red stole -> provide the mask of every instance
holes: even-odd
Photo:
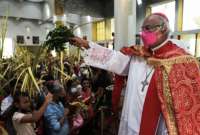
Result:
[[[160,68],[155,68],[155,70],[153,76],[149,85],[147,94],[145,99],[142,116],[140,128],[140,135],[155,135],[159,120],[160,115],[163,110],[161,107],[162,105],[162,101],[161,103],[160,98],[158,92],[158,86],[157,81],[158,83],[158,77],[161,81],[161,86],[162,84],[162,77],[160,78],[160,72]],[[179,48],[171,42],[169,41],[163,46],[154,52],[154,53],[153,57],[156,58],[162,59],[166,59],[182,55],[186,54],[184,50],[180,48]],[[163,91],[163,86],[159,87],[161,88],[160,91]]]
[[[200,134],[199,127],[200,119],[199,121],[200,113],[200,107],[198,103],[200,104],[200,81],[199,68],[195,63],[191,62],[192,63],[182,63],[174,64],[170,70],[169,74],[167,75],[169,84],[169,89],[168,94],[171,95],[171,111],[169,111],[169,105],[168,107],[169,102],[166,97],[166,93],[162,92],[167,88],[163,82],[164,78],[163,76],[164,74],[160,66],[156,67],[153,76],[149,85],[147,94],[145,99],[142,116],[140,130],[140,135],[154,135],[156,131],[157,126],[160,113],[162,113],[166,122],[167,127],[169,134],[176,134],[187,135]],[[178,47],[169,41],[162,47],[155,51],[153,57],[157,59],[163,60],[168,59],[175,58],[179,56],[187,55],[187,53],[182,49]],[[114,95],[121,95],[117,92],[121,92],[119,87],[114,87],[113,96],[113,104],[116,109],[117,101]],[[119,82],[118,86],[122,86],[123,79],[118,78]],[[129,50],[127,54],[130,55],[131,50],[126,48],[125,50]],[[170,115],[174,115],[174,124],[173,121]],[[180,81],[180,86],[176,83]],[[195,116],[191,113],[195,111]],[[125,54],[126,51],[121,51]],[[178,87],[181,91],[177,90]],[[184,74],[179,72],[185,72]],[[189,91],[194,91],[192,93]]]

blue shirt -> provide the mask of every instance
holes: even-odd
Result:
[[[69,127],[68,122],[66,119],[63,125],[61,125],[59,121],[64,115],[64,107],[62,103],[60,101],[59,103],[51,102],[47,107],[45,113],[44,112],[45,126],[45,132],[49,134],[47,135],[68,135],[69,133]]]

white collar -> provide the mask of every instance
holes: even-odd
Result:
[[[163,43],[159,45],[154,48],[151,49],[153,52],[157,50],[166,44],[169,40],[170,39],[166,39]]]

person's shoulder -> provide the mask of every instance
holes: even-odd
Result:
[[[15,112],[13,115],[12,120],[16,121],[20,121],[26,114],[19,112]]]
[[[56,109],[55,103],[51,102],[50,102],[47,107],[45,111],[44,115],[47,115],[51,113],[55,113]]]
[[[60,107],[64,108],[64,106],[62,102],[60,102],[58,103]]]
[[[2,100],[1,105],[3,103],[7,103],[9,100],[9,96],[7,96]]]
[[[55,106],[55,103],[50,102],[46,108],[46,110],[54,110]]]
[[[25,113],[19,112],[15,112],[13,115],[13,116],[24,115],[25,115]]]

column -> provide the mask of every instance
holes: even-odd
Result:
[[[64,0],[54,0],[54,15],[55,13],[54,19],[56,26],[57,27],[61,25],[65,25],[66,19],[66,15],[64,13]]]
[[[92,26],[93,18],[90,16],[82,16],[81,19],[81,23],[80,28],[81,32],[82,36],[81,34],[82,38],[84,36],[86,36],[88,41],[92,41]]]
[[[135,45],[136,37],[136,28],[137,30],[136,25],[136,15],[137,17],[136,12],[136,0],[129,0],[129,4],[127,5],[129,5],[128,18],[128,46]]]
[[[115,50],[119,50],[124,46],[128,44],[128,15],[128,0],[114,0],[114,9],[115,25],[115,39],[114,48]]]
[[[115,50],[119,50],[124,46],[132,45],[135,44],[135,40],[136,26],[136,0],[115,0],[114,2],[114,6],[115,24]]]

